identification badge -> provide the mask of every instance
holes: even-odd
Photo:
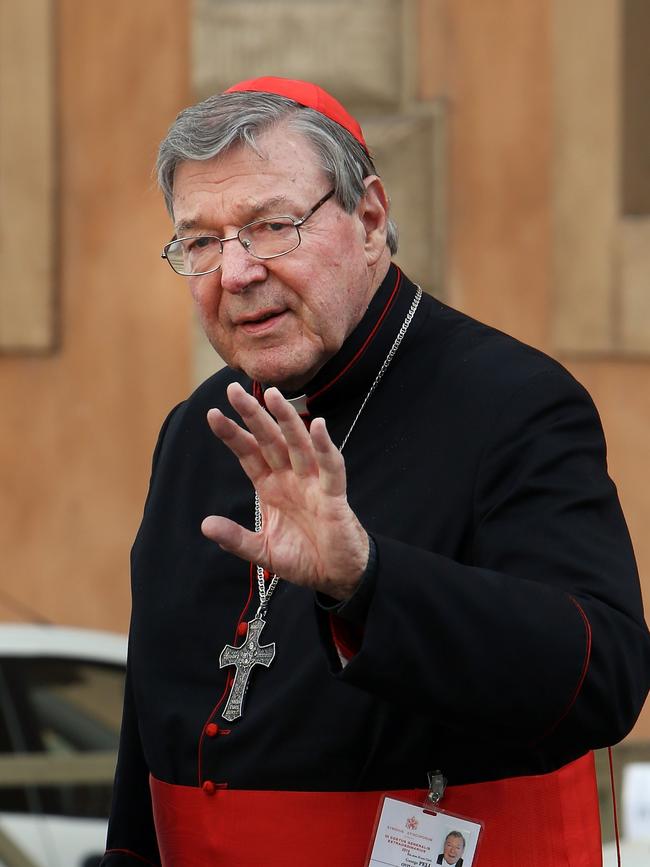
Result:
[[[472,867],[483,826],[481,822],[448,813],[433,805],[427,806],[385,795],[380,805],[370,852],[365,867],[435,867],[439,865],[446,867]]]

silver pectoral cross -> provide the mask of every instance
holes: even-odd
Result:
[[[230,722],[242,716],[242,705],[248,686],[252,668],[256,665],[263,665],[268,668],[275,657],[275,643],[260,646],[259,637],[261,632],[265,625],[265,621],[258,614],[254,619],[247,623],[247,634],[246,639],[242,645],[238,647],[226,645],[220,654],[219,661],[220,669],[233,664],[236,669],[236,673],[225,709],[222,714],[223,718]]]

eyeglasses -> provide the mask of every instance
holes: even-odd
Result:
[[[249,254],[258,259],[270,259],[285,255],[296,249],[302,243],[299,228],[324,204],[333,196],[336,190],[332,189],[324,196],[298,220],[288,216],[280,216],[252,221],[241,228],[235,235],[224,239],[211,235],[199,235],[174,239],[163,248],[161,258],[166,259],[174,271],[182,276],[199,276],[216,271],[222,266],[223,244],[229,241],[238,240]]]

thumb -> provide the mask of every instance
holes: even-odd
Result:
[[[217,544],[223,549],[247,561],[251,561],[263,567],[267,568],[262,534],[245,529],[235,522],[222,516],[207,516],[202,522],[201,529],[204,536]]]

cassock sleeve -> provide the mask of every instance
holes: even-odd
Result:
[[[149,780],[149,770],[143,752],[131,679],[131,652],[129,648],[122,724],[107,839],[107,848],[100,867],[126,867],[130,865],[161,865],[154,825]],[[177,405],[169,414],[161,428],[152,459],[152,479],[155,472],[164,437],[172,417],[178,408]]]
[[[149,780],[149,771],[143,754],[131,686],[129,669],[127,671],[124,706],[119,751],[113,791],[113,800],[107,838],[107,849],[100,867],[126,867],[132,865],[161,865],[153,820]]]
[[[548,371],[532,377],[496,409],[493,424],[481,444],[471,506],[470,537],[462,562],[373,532],[377,548],[377,574],[357,652],[342,671],[330,647],[329,656],[337,678],[397,702],[407,696],[414,707],[443,721],[461,736],[532,744],[551,737],[588,749],[615,743],[630,730],[644,702],[650,675],[650,641],[644,620],[637,573],[629,537],[613,483],[607,475],[605,443],[597,413],[586,391],[565,372]]]

